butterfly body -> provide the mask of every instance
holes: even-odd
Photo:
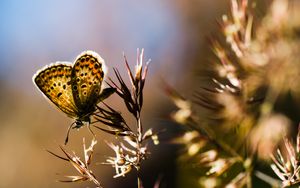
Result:
[[[105,65],[104,61],[96,52],[90,51],[85,51],[76,58],[74,64],[67,62],[58,62],[45,67],[36,73],[33,77],[33,81],[44,95],[63,112],[68,116],[76,120],[75,122],[76,126],[73,128],[80,128],[85,122],[90,123],[90,117],[95,111],[101,91],[101,87],[105,72]]]

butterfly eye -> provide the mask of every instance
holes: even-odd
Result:
[[[77,89],[78,89],[76,85],[74,85],[73,88],[73,90],[77,91]]]

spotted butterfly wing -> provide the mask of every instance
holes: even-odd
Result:
[[[72,92],[75,103],[79,111],[79,116],[87,116],[95,110],[95,105],[97,104],[101,89],[102,82],[104,78],[104,73],[105,69],[104,60],[96,53],[92,51],[86,51],[81,54],[77,57],[73,66],[71,75],[72,79]]]
[[[58,62],[44,68],[40,71],[36,73],[33,77],[34,82],[46,97],[51,101],[61,110],[69,116],[73,118],[77,118],[78,111],[72,95],[71,80],[72,68],[71,63],[65,62]]]

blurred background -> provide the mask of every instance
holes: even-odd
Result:
[[[176,187],[177,181],[176,157],[178,153],[176,146],[169,144],[169,140],[180,133],[180,128],[172,123],[168,118],[174,107],[164,93],[162,79],[186,96],[190,95],[195,88],[195,73],[210,60],[211,49],[207,42],[206,37],[212,32],[219,31],[217,20],[229,9],[229,1],[225,0],[214,1],[202,0],[165,0],[146,0],[142,1],[134,0],[96,0],[68,0],[62,1],[56,0],[48,1],[28,0],[24,1],[10,0],[1,0],[0,5],[0,112],[0,146],[1,150],[0,159],[0,187],[94,187],[90,182],[64,184],[55,182],[64,175],[78,175],[74,168],[68,163],[55,158],[44,150],[47,149],[62,155],[58,145],[63,143],[67,129],[72,121],[48,102],[33,84],[32,77],[35,72],[49,63],[57,61],[73,61],[78,54],[85,50],[93,50],[97,52],[104,58],[109,69],[116,67],[125,75],[122,53],[125,52],[132,67],[136,64],[136,48],[145,48],[145,59],[152,59],[145,89],[144,121],[145,127],[153,127],[157,130],[167,129],[161,136],[162,143],[157,147],[151,147],[151,155],[142,167],[142,179],[146,188],[152,187],[156,180],[161,178],[163,187]],[[113,179],[114,172],[110,166],[92,166],[96,175],[105,187],[135,187],[136,183],[134,172],[126,178]],[[82,155],[82,137],[90,138],[88,131],[84,128],[79,131],[72,131],[70,140],[67,149],[76,151],[77,155]],[[94,161],[99,163],[105,160],[106,156],[114,153],[104,144],[103,139],[109,139],[105,133],[97,132],[98,141]],[[121,102],[113,98],[107,102],[124,112],[125,108]],[[113,77],[112,70],[108,74]]]

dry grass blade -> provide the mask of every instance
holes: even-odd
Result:
[[[159,144],[158,137],[158,133],[153,132],[151,128],[144,133],[141,117],[141,113],[143,102],[143,90],[148,69],[149,60],[144,68],[143,63],[144,52],[142,48],[141,53],[138,49],[137,60],[137,64],[135,68],[135,73],[131,70],[125,54],[124,57],[125,65],[128,75],[130,83],[128,86],[126,84],[120,73],[117,69],[113,69],[118,82],[118,84],[111,79],[109,85],[115,88],[117,93],[122,99],[128,110],[136,121],[136,131],[133,131],[120,113],[107,105],[105,109],[98,107],[98,112],[95,116],[96,120],[103,123],[112,129],[107,130],[97,126],[97,128],[108,133],[118,136],[122,136],[123,142],[119,142],[118,144],[108,143],[107,144],[116,154],[112,157],[108,157],[105,164],[111,165],[115,170],[116,175],[113,178],[124,176],[134,168],[139,171],[142,161],[146,159],[146,155],[149,155],[147,144],[145,141],[151,138],[155,144]],[[138,187],[141,188],[141,181],[138,175]]]
[[[61,146],[60,147],[60,148],[67,158],[63,157],[62,157],[52,152],[47,150],[49,153],[60,159],[67,161],[69,161],[72,165],[81,175],[79,176],[64,176],[69,179],[65,180],[58,180],[61,182],[69,182],[88,181],[92,181],[98,187],[102,187],[100,183],[96,178],[92,171],[89,169],[89,165],[90,165],[94,147],[97,142],[96,140],[92,140],[91,145],[87,149],[85,145],[85,140],[83,139],[84,154],[85,162],[81,161],[79,157],[75,155],[75,153],[72,154],[68,152]]]

